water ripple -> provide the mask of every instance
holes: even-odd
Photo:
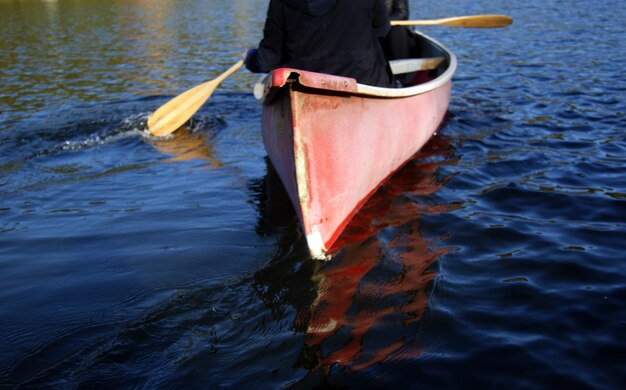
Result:
[[[622,3],[608,2],[512,1],[490,10],[480,1],[411,3],[412,18],[423,19],[466,14],[505,13],[515,18],[507,29],[423,28],[457,54],[460,63],[454,78],[450,110],[437,136],[365,205],[339,240],[331,263],[312,263],[290,202],[266,160],[260,135],[261,110],[249,91],[258,77],[242,70],[225,80],[189,124],[171,137],[154,138],[144,132],[147,116],[177,93],[219,75],[260,39],[267,2],[247,2],[161,1],[116,3],[85,0],[78,2],[0,2],[0,73],[0,281],[3,286],[0,297],[0,386],[45,387],[195,387],[326,388],[347,387],[450,388],[622,388],[624,383],[626,312],[625,306],[626,196],[625,80],[621,64],[626,63]]]

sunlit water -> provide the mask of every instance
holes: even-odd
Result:
[[[502,13],[515,18],[508,29],[476,30],[433,27],[424,30],[454,51],[460,59],[449,112],[440,133],[363,208],[340,239],[341,250],[330,263],[312,262],[288,200],[266,159],[260,136],[260,107],[250,91],[257,77],[242,70],[225,81],[187,127],[168,139],[153,139],[143,131],[149,114],[174,95],[221,73],[260,38],[267,1],[0,1],[0,387],[99,387],[280,388],[284,387],[509,388],[623,388],[626,383],[626,136],[624,5],[619,1],[412,2],[411,19],[437,18],[463,14]]]

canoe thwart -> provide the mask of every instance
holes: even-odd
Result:
[[[434,57],[432,58],[401,59],[389,61],[390,66],[393,74],[397,75],[425,70],[431,70],[436,68],[444,61],[444,57]]]

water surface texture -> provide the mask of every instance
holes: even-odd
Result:
[[[505,29],[463,29],[432,27],[421,29],[455,51],[459,60],[449,112],[437,136],[366,204],[339,240],[342,248],[330,263],[312,261],[292,209],[260,142],[261,108],[251,93],[258,76],[242,70],[225,80],[191,122],[169,139],[153,139],[144,130],[148,115],[177,93],[219,75],[260,39],[267,0],[0,1],[0,387],[53,388],[364,388],[458,389],[463,388],[583,388],[622,389],[626,384],[626,101],[624,5],[621,1],[506,1],[410,2],[412,20],[497,12],[512,16],[515,24]]]

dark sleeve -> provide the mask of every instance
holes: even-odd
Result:
[[[245,65],[248,70],[254,73],[262,73],[262,71],[260,67],[258,53],[258,49],[254,48],[256,49],[249,49],[244,60]]]
[[[386,36],[390,28],[390,20],[389,16],[384,0],[375,0],[374,4],[373,21],[373,27],[375,32],[378,37],[382,37]]]
[[[282,7],[280,2],[272,0],[269,4],[266,20],[263,32],[263,37],[259,45],[258,51],[254,60],[258,72],[268,73],[280,65],[282,56],[283,38],[283,29],[284,25]]]
[[[390,16],[390,20],[408,20],[409,15],[408,0],[394,0],[392,10]]]

